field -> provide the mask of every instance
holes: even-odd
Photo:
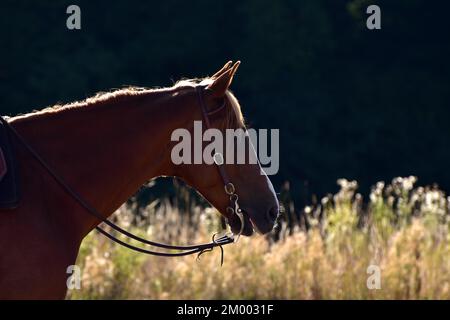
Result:
[[[367,200],[358,194],[356,181],[339,180],[340,190],[337,194],[326,197],[313,206],[297,209],[290,202],[284,202],[284,220],[275,235],[241,238],[239,242],[225,247],[225,263],[221,268],[219,250],[205,254],[197,261],[195,256],[179,258],[162,258],[137,254],[115,245],[94,231],[84,240],[77,263],[82,269],[81,290],[69,290],[67,299],[450,299],[450,199],[436,187],[415,187],[415,177],[395,178],[390,184],[377,183]],[[218,214],[213,208],[204,210],[192,203],[183,210],[167,202],[154,203],[143,210],[138,210],[132,205],[123,206],[114,216],[116,222],[142,236],[163,242],[184,244],[210,241],[211,235],[222,228]],[[373,286],[373,270],[379,270],[379,289]]]

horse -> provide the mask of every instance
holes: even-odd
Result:
[[[183,80],[170,87],[153,89],[129,87],[98,94],[90,98],[64,105],[58,105],[8,119],[8,123],[45,161],[73,189],[105,219],[112,214],[145,183],[154,178],[166,176],[179,178],[198,192],[228,220],[231,230],[250,237],[255,229],[264,235],[271,231],[279,214],[279,206],[273,186],[258,163],[224,164],[223,168],[239,195],[239,201],[243,216],[242,222],[228,215],[229,198],[223,189],[220,173],[213,164],[187,164],[175,165],[171,159],[171,151],[174,144],[170,133],[179,128],[193,131],[193,121],[203,121],[197,94],[200,85],[203,89],[204,104],[209,110],[217,110],[210,118],[210,127],[223,131],[228,128],[245,128],[241,107],[233,93],[229,89],[239,65],[230,61],[210,78]],[[67,291],[67,268],[75,263],[80,245],[84,237],[102,222],[100,218],[88,214],[85,207],[64,190],[17,138],[13,137],[11,142],[16,156],[21,196],[19,205],[13,209],[0,211],[0,299],[64,299]]]

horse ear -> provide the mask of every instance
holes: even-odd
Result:
[[[233,65],[232,69],[233,71],[232,76],[233,78],[236,73],[241,63],[241,61],[238,61]]]
[[[234,76],[240,64],[240,61],[238,61],[230,68],[221,74],[218,78],[212,80],[214,80],[215,81],[206,88],[212,91],[214,97],[223,97],[231,84]]]
[[[216,79],[221,76],[224,72],[228,70],[232,64],[232,61],[228,61],[222,68],[223,69],[221,69],[212,76],[211,79]]]

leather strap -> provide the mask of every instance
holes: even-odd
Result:
[[[204,103],[203,91],[205,87],[201,86],[197,86],[196,91],[198,96],[198,100],[201,108],[203,119],[205,123],[207,129],[211,129],[211,124],[208,114],[209,116],[205,102]],[[221,164],[216,163],[218,170],[225,188],[231,183],[229,178],[225,171],[224,166],[225,165]],[[211,112],[214,113],[220,110],[225,106],[225,102],[224,101],[224,105],[213,111]]]

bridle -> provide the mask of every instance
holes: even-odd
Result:
[[[236,237],[235,242],[237,242],[243,230],[245,222],[242,211],[239,206],[238,202],[239,198],[234,185],[229,178],[225,170],[224,166],[224,162],[223,155],[217,152],[214,156],[214,161],[218,170],[218,171],[223,183],[225,192],[229,197],[230,205],[226,209],[228,216],[233,216],[234,214],[239,218],[241,227],[239,232]],[[198,85],[196,89],[198,100],[201,108],[203,120],[207,129],[210,129],[211,127],[209,116],[217,112],[225,107],[226,99],[223,105],[216,109],[208,112],[204,99],[203,94],[204,86]]]
[[[234,214],[240,219],[241,225],[240,231],[237,235],[227,234],[221,236],[216,239],[217,234],[214,234],[211,242],[203,244],[182,246],[165,244],[152,241],[142,238],[127,231],[105,218],[94,208],[88,203],[57,174],[47,163],[5,119],[0,116],[0,121],[19,141],[35,159],[60,186],[68,195],[75,199],[77,203],[90,214],[120,234],[142,244],[168,250],[176,250],[180,252],[159,252],[141,248],[121,240],[114,235],[99,226],[95,227],[97,231],[114,242],[131,250],[150,255],[169,257],[176,257],[197,254],[197,259],[201,255],[206,252],[212,251],[215,247],[219,247],[221,251],[221,266],[223,263],[223,246],[232,243],[237,242],[244,226],[244,220],[243,215],[238,203],[239,198],[236,192],[234,184],[229,179],[223,166],[223,157],[221,154],[216,154],[214,159],[224,186],[225,193],[229,196],[230,205],[226,208],[229,218]],[[199,85],[195,88],[197,93],[199,103],[202,113],[203,120],[207,128],[211,128],[209,116],[223,108],[225,104],[215,111],[208,112],[203,96],[203,91],[205,87]],[[216,161],[221,155],[222,161]]]

